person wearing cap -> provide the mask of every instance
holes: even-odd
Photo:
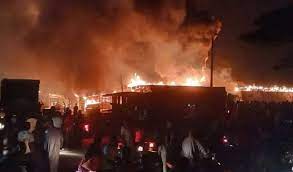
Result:
[[[48,153],[49,163],[50,168],[50,172],[57,172],[58,170],[59,158],[60,154],[60,150],[62,147],[63,142],[63,138],[62,133],[60,129],[61,125],[60,121],[57,116],[56,118],[53,118],[50,126],[49,127],[46,131],[45,145],[45,149]]]

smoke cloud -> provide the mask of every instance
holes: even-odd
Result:
[[[139,73],[148,81],[161,81],[178,80],[179,77],[188,76],[200,77],[209,73],[205,65],[209,52],[211,40],[221,27],[221,22],[198,10],[196,1],[171,0],[51,0],[1,0],[0,5],[0,44],[2,77],[25,77],[41,79],[44,87],[66,91],[92,91],[109,90],[120,87],[121,77],[125,86],[132,73]]]

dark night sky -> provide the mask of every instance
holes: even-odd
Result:
[[[293,44],[288,41],[271,40],[267,41],[259,40],[258,34],[264,31],[269,35],[273,27],[268,24],[269,29],[262,28],[254,23],[259,17],[289,6],[291,0],[197,0],[198,9],[203,10],[208,10],[210,14],[221,19],[223,26],[215,45],[216,57],[216,68],[224,67],[232,69],[232,76],[234,80],[250,84],[254,83],[259,84],[268,84],[293,85],[293,77],[291,77],[292,70],[280,68],[280,70],[274,70],[273,66],[282,63],[283,58],[290,59],[290,54],[293,54]],[[0,77],[14,76],[19,77],[31,75],[31,77],[36,78],[42,73],[46,74],[51,70],[54,75],[63,69],[49,67],[42,64],[47,63],[58,64],[59,60],[57,57],[53,62],[48,59],[40,61],[29,59],[23,60],[23,55],[30,56],[23,44],[22,38],[30,28],[28,24],[26,13],[20,13],[27,2],[38,2],[34,0],[2,0],[0,4]],[[63,6],[57,8],[46,0],[39,1],[44,2],[49,4],[53,7],[46,9],[43,15],[42,27],[38,28],[38,34],[42,34],[46,29],[45,25],[51,26],[50,19],[55,18],[56,22],[52,24],[78,29],[65,33],[67,41],[71,42],[75,41],[75,37],[70,38],[71,34],[80,34],[85,36],[84,39],[78,40],[80,44],[69,46],[70,50],[63,51],[67,48],[59,42],[47,35],[46,39],[51,40],[52,48],[56,45],[59,50],[66,52],[65,55],[74,55],[75,49],[80,45],[85,51],[81,52],[80,56],[91,56],[93,52],[85,44],[93,29],[86,26],[88,21],[92,22],[96,20],[92,12],[91,0],[83,1],[75,0],[76,4],[68,7],[64,0]],[[281,20],[276,19],[281,22],[276,24],[280,26],[278,31],[282,34],[283,30],[289,32],[287,28],[293,28],[290,26],[291,18],[285,15]],[[61,9],[65,7],[68,13],[76,14],[78,23],[78,27],[74,25],[75,19],[65,20],[66,24],[61,21],[59,14],[66,19],[71,17],[63,14]],[[159,7],[157,0],[140,0],[145,2],[143,5],[138,5],[137,10],[147,13],[143,8],[152,3],[154,8]],[[84,11],[78,10],[78,2],[82,5],[90,19],[86,18],[82,15],[78,16],[78,13],[83,14]],[[93,63],[92,66],[77,66],[75,70],[81,69],[85,71],[96,68]],[[53,37],[55,32],[60,32],[59,28],[54,26],[54,30],[49,32]],[[57,51],[55,52],[48,48],[50,55],[59,55]],[[48,11],[48,15],[54,14],[51,10],[56,11],[57,16],[46,16]],[[247,34],[251,36],[249,41],[242,36]],[[53,77],[47,77],[46,79],[51,80],[56,79]],[[96,5],[104,2],[97,0]],[[266,20],[275,20],[269,16]],[[176,0],[169,0],[173,5]],[[50,47],[45,45],[39,49]],[[69,64],[74,63],[67,59]],[[108,16],[110,21],[114,18]],[[168,25],[163,22],[162,26]],[[42,43],[42,40],[35,44]],[[279,33],[274,33],[276,37]],[[15,51],[19,52],[17,54],[13,53]],[[58,1],[52,1],[58,4]],[[139,0],[135,0],[138,4]],[[163,2],[167,0],[159,0]],[[101,20],[100,22],[108,22]],[[65,76],[68,74],[63,72]],[[291,62],[289,60],[284,62]]]
[[[292,85],[293,79],[291,76],[291,71],[286,69],[277,71],[273,70],[273,66],[280,63],[280,59],[288,57],[293,47],[291,43],[286,43],[279,45],[275,45],[273,41],[259,42],[257,39],[249,41],[244,41],[240,39],[240,35],[255,31],[259,28],[254,23],[259,17],[288,6],[291,2],[287,0],[274,1],[276,0],[247,0],[245,1],[225,0],[215,1],[206,3],[206,8],[211,10],[214,15],[221,18],[223,23],[223,27],[216,45],[217,59],[217,63],[222,63],[221,59],[224,59],[226,63],[222,65],[230,65],[233,70],[233,77],[234,79],[248,83],[283,84],[288,84]],[[290,18],[285,16],[283,21],[280,21],[284,30],[290,23]],[[267,20],[273,20],[269,16]]]

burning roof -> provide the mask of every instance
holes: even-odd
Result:
[[[191,94],[195,93],[196,94],[206,92],[210,92],[212,93],[217,92],[226,93],[226,91],[224,87],[205,87],[185,86],[180,86],[162,85],[140,85],[133,87],[131,92],[118,92],[110,94],[106,94],[103,96],[112,96],[125,95],[129,96],[138,95],[144,93],[159,93],[157,92],[164,93],[186,93]]]
[[[235,91],[239,93],[240,93],[241,99],[245,101],[253,101],[272,102],[287,102],[285,101],[293,102],[293,88],[288,87],[284,86],[277,86],[277,85],[269,87],[269,86],[252,85],[249,85],[245,86],[235,87]]]
[[[177,80],[164,82],[162,81],[156,82],[150,83],[152,82],[148,82],[142,79],[139,75],[135,73],[133,77],[133,78],[130,79],[130,81],[127,86],[130,88],[139,86],[150,85],[162,85],[179,86],[199,86],[203,85],[206,80],[206,77],[204,76],[199,77],[201,78],[196,78],[195,76],[187,77],[188,78],[179,77],[175,79]]]
[[[293,88],[288,87],[284,86],[277,86],[277,85],[269,87],[265,86],[249,85],[247,86],[235,87],[235,91],[238,92],[240,91],[245,92],[252,92],[256,91],[263,92],[267,92],[284,93],[293,93]]]

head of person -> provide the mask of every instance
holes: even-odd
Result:
[[[55,128],[59,128],[59,130],[62,126],[62,119],[59,117],[53,117],[52,119],[53,125]]]
[[[167,119],[166,126],[169,130],[172,126],[172,123],[168,120]]]
[[[30,123],[29,122],[25,122],[22,128],[22,130],[24,130],[28,131],[30,128]]]
[[[194,133],[192,129],[189,129],[188,132],[188,137],[193,137],[194,135]]]
[[[47,123],[47,127],[50,128],[54,128],[53,121],[54,120],[49,120]]]
[[[13,125],[17,123],[17,118],[14,116],[12,116],[10,120]]]
[[[52,112],[50,113],[55,113],[56,111],[56,107],[55,106],[51,106],[50,111]]]
[[[127,122],[124,120],[123,119],[122,126],[127,127]]]
[[[30,118],[29,118],[25,121],[28,122],[30,125],[29,133],[30,131],[31,133],[35,130],[36,126],[38,120],[36,118],[32,117]]]

